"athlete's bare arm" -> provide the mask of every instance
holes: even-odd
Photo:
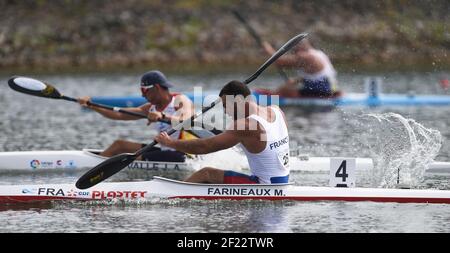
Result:
[[[265,146],[265,142],[261,144],[261,130],[258,123],[256,129],[252,128],[255,126],[250,124],[248,119],[243,119],[234,122],[233,127],[218,135],[208,138],[189,140],[175,140],[169,137],[166,132],[162,132],[154,139],[165,146],[170,147],[182,152],[192,154],[206,154],[230,148],[240,143],[241,143],[251,152],[257,153],[263,150]],[[244,121],[245,127],[240,126],[238,125]]]
[[[192,102],[189,98],[184,95],[177,95],[174,102],[175,106],[176,110],[177,108],[175,115],[170,116],[169,120],[181,121],[190,118],[194,113],[194,106]]]
[[[218,135],[208,138],[189,140],[174,140],[168,136],[166,132],[162,132],[154,139],[160,143],[165,146],[170,147],[182,152],[192,154],[206,154],[230,148],[241,142],[240,136],[236,135],[236,131],[228,130]]]
[[[142,118],[114,111],[108,110],[106,109],[93,106],[88,106],[86,103],[92,99],[89,97],[80,97],[82,98],[78,98],[78,103],[79,103],[83,106],[97,112],[107,118],[115,120],[135,120],[142,119]],[[129,111],[142,114],[147,115],[150,104],[145,104],[139,107],[127,108],[122,109]]]
[[[179,95],[175,97],[174,106],[176,110],[175,114],[171,115],[165,115],[165,118],[163,118],[163,113],[158,111],[150,112],[149,111],[148,116],[149,124],[158,121],[159,119],[163,119],[173,123],[172,124],[172,125],[176,125],[180,123],[184,120],[190,118],[194,113],[194,106],[190,99],[184,95]]]

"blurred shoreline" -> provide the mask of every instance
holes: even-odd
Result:
[[[38,73],[132,71],[157,68],[170,72],[209,72],[253,70],[263,62],[267,57],[231,13],[230,9],[237,9],[265,39],[278,47],[297,33],[308,32],[313,43],[328,54],[339,71],[395,71],[410,70],[423,71],[450,70],[450,39],[449,22],[450,2],[441,0],[379,1],[362,2],[354,0],[332,1],[321,0],[308,2],[300,1],[271,1],[267,0],[243,1],[169,0],[165,1],[107,0],[90,1],[84,0],[49,1],[45,0],[35,1],[0,1],[2,12],[0,19],[0,73],[13,73],[34,72]]]
[[[155,65],[150,64],[144,65],[123,67],[119,65],[114,65],[103,67],[88,66],[84,67],[80,66],[75,67],[70,65],[64,66],[60,66],[53,68],[41,68],[25,66],[19,67],[9,67],[0,69],[0,77],[6,77],[14,75],[60,75],[111,74],[141,74],[152,69],[157,69],[162,71],[167,74],[199,74],[206,75],[229,74],[234,74],[239,73],[245,75],[251,74],[263,63],[264,58],[259,63],[243,65],[241,66],[234,64],[210,64],[200,65],[202,64],[190,65],[183,64],[175,65],[167,65],[163,64]],[[398,73],[408,73],[413,72],[417,73],[446,72],[450,72],[450,64],[446,66],[438,67],[432,64],[424,64],[421,62],[414,65],[398,65],[394,64],[390,65],[385,64],[373,65],[360,65],[356,64],[348,65],[339,64],[335,66],[339,73],[366,74],[373,74],[397,72]],[[270,75],[279,75],[277,70],[273,65],[263,72]]]

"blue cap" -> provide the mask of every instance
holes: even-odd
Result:
[[[162,72],[155,70],[151,71],[150,71],[144,74],[141,79],[141,86],[145,86],[144,87],[153,85],[158,84],[164,87],[168,88],[172,88],[173,86],[174,85],[170,83]]]

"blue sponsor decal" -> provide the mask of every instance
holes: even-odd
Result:
[[[72,189],[70,190],[65,194],[69,197],[85,196],[89,196],[90,194],[90,192],[86,191],[79,191]]]
[[[66,165],[66,167],[72,169],[76,168],[76,164],[74,160],[69,160]]]
[[[31,194],[35,192],[35,189],[22,189],[22,193],[25,194]]]

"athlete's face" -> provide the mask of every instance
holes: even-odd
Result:
[[[149,102],[153,103],[157,103],[158,102],[161,95],[160,92],[161,89],[158,84],[155,84],[155,85],[148,87],[141,87],[141,90],[142,96],[146,98]]]

